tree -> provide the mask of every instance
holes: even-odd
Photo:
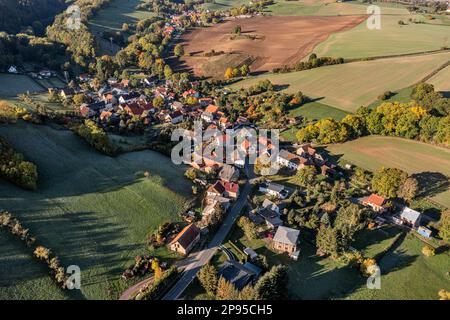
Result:
[[[443,239],[448,242],[450,241],[450,211],[446,211],[441,214],[441,216],[439,226],[439,236]]]
[[[177,44],[174,49],[174,54],[179,57],[183,56],[184,54],[184,49],[182,45],[181,44]]]
[[[209,264],[205,264],[200,270],[198,276],[198,278],[202,286],[209,295],[213,296],[217,295],[216,294],[218,283],[218,279],[217,272],[216,268],[213,265]]]
[[[245,76],[244,77],[248,75],[250,72],[250,70],[247,64],[245,64],[240,67],[240,72],[241,76]]]
[[[170,79],[173,74],[173,72],[169,65],[165,65],[164,70],[164,75],[166,79]]]
[[[238,221],[237,225],[243,230],[246,237],[250,240],[257,239],[258,236],[257,229],[256,225],[247,217],[246,216],[242,216]]]
[[[408,177],[407,173],[399,169],[395,168],[385,168],[383,167],[377,171],[374,175],[372,179],[372,188],[381,195],[388,198],[393,198],[397,197],[401,186],[405,183]]]
[[[233,74],[233,68],[229,67],[226,70],[224,75],[225,79],[230,80],[228,79],[232,79],[234,75]]]
[[[152,101],[153,106],[156,108],[160,108],[164,106],[165,102],[164,98],[163,98],[160,96],[156,96]]]
[[[302,186],[305,186],[310,184],[314,181],[316,172],[314,166],[305,166],[305,167],[297,171],[297,172],[296,176],[299,182]]]
[[[258,299],[263,300],[281,300],[286,298],[288,278],[287,267],[282,265],[278,265],[272,267],[270,271],[267,272],[259,279],[254,288]]]
[[[224,278],[220,277],[218,281],[216,297],[219,300],[237,300],[239,296],[239,293],[235,286]]]
[[[351,203],[347,205],[343,205],[338,211],[334,223],[334,228],[340,231],[340,234],[344,243],[345,244],[352,240],[354,235],[357,231],[362,229],[365,225],[366,221],[365,220],[365,210],[360,208],[357,204]]]
[[[240,35],[242,30],[240,25],[236,25],[233,29],[233,33],[239,35]]]
[[[341,253],[343,248],[340,239],[340,235],[337,229],[323,225],[319,229],[316,238],[316,247],[319,254],[329,255],[333,257],[333,258],[337,258]]]
[[[435,255],[435,249],[432,247],[428,245],[427,245],[422,248],[422,253],[427,257],[431,257]]]
[[[418,183],[416,179],[411,177],[405,180],[405,181],[400,187],[398,194],[399,197],[402,198],[407,201],[410,201],[416,197],[418,190]]]
[[[254,287],[250,285],[248,285],[244,287],[239,294],[239,300],[258,300],[257,292],[256,291]]]
[[[446,289],[441,289],[438,294],[439,295],[439,299],[442,300],[450,300],[450,291],[444,290]]]
[[[73,101],[76,106],[78,106],[82,105],[82,104],[87,102],[87,97],[82,93],[80,93],[73,96]]]
[[[163,273],[162,269],[157,258],[154,258],[152,261],[151,265],[152,269],[154,272],[154,280],[155,282],[162,278]]]
[[[39,259],[43,260],[47,262],[49,262],[50,257],[51,253],[50,249],[47,248],[42,246],[38,246],[34,251],[34,255]]]

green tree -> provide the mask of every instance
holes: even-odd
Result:
[[[287,267],[282,265],[278,265],[272,267],[270,271],[266,272],[258,281],[255,286],[256,297],[261,300],[281,300],[287,298],[287,288],[288,278]]]
[[[442,213],[441,216],[439,224],[439,236],[443,239],[448,242],[450,241],[450,211],[446,211]]]
[[[315,179],[316,171],[314,167],[315,166],[305,166],[305,167],[297,171],[296,177],[301,186],[306,186],[312,183]]]
[[[205,264],[200,270],[198,274],[198,278],[202,286],[209,295],[213,296],[217,295],[216,294],[218,283],[218,277],[216,268],[213,265],[209,264]]]
[[[184,54],[184,48],[181,44],[177,44],[174,49],[174,54],[179,57],[183,56]]]
[[[408,177],[407,173],[399,169],[395,168],[385,168],[383,167],[377,171],[374,175],[372,179],[372,189],[381,195],[388,198],[394,198],[398,196],[401,187],[406,181]]]
[[[219,300],[237,300],[239,296],[239,293],[235,286],[224,278],[220,277],[218,281],[217,288],[216,298]]]
[[[410,201],[416,197],[419,188],[417,180],[411,177],[406,179],[404,183],[401,185],[398,193],[398,197],[402,198],[407,201]]]

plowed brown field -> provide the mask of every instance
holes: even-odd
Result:
[[[251,71],[271,71],[275,68],[293,65],[313,51],[316,45],[325,40],[330,34],[350,29],[364,21],[367,17],[363,15],[351,16],[325,16],[309,17],[277,16],[257,17],[242,19],[235,19],[206,28],[199,28],[187,33],[181,38],[186,54],[181,61],[197,75],[218,77],[222,76],[230,61],[234,63],[233,67],[242,63],[251,62]],[[241,26],[241,35],[233,35],[232,33],[236,25]],[[224,53],[211,57],[205,57],[204,54],[212,51]]]

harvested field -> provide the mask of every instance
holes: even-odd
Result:
[[[273,16],[231,20],[208,28],[201,28],[193,30],[182,37],[186,55],[183,59],[183,63],[197,75],[221,77],[226,69],[230,54],[239,54],[242,61],[248,59],[252,61],[251,68],[252,72],[268,71],[285,66],[291,66],[306,56],[321,42],[327,39],[330,34],[351,29],[365,20],[366,16],[360,15],[356,16],[312,17],[277,17]],[[208,72],[207,63],[211,58],[204,55],[212,50],[224,53],[215,56],[215,69],[221,69],[221,71]],[[232,35],[233,28],[241,25],[242,35]],[[221,61],[220,57],[225,57],[225,62]]]
[[[443,92],[445,96],[450,96],[450,66],[447,66],[447,67],[440,71],[430,79],[426,82],[433,84],[436,90],[439,91]]]

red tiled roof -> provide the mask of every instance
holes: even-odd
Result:
[[[210,105],[209,104],[205,110],[205,112],[212,113],[214,114],[215,113],[218,111],[219,107],[211,104]]]
[[[190,224],[184,228],[172,241],[171,243],[175,243],[178,242],[183,248],[187,248],[195,239],[200,233],[200,231],[194,224]]]
[[[365,202],[373,204],[379,206],[383,206],[386,201],[386,199],[376,194],[371,194],[366,200]]]

